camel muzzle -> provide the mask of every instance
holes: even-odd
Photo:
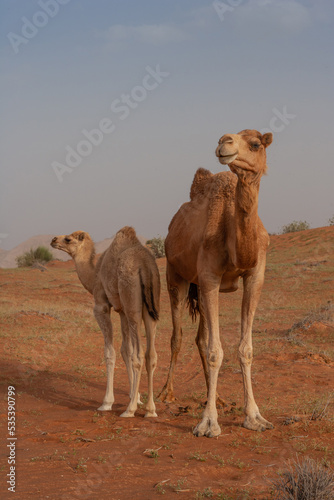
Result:
[[[50,245],[55,248],[57,246],[58,240],[57,242],[57,237],[54,237],[51,241]]]

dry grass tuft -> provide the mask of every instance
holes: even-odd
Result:
[[[293,324],[291,328],[287,331],[288,338],[295,330],[299,330],[301,329],[306,330],[311,327],[313,323],[318,322],[333,322],[334,314],[334,304],[329,300],[328,303],[318,309],[319,310],[312,311],[308,314],[301,320]]]
[[[307,457],[300,463],[298,459],[288,464],[288,470],[280,474],[278,478],[272,481],[273,498],[277,500],[334,500],[334,472],[325,468],[317,462]]]

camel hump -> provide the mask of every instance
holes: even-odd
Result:
[[[142,298],[145,305],[150,316],[156,321],[159,319],[160,305],[160,275],[154,258],[150,253],[148,261],[140,267],[139,272],[140,281],[142,293]]]
[[[121,228],[116,234],[120,236],[122,235],[126,238],[131,239],[137,239],[136,233],[133,227],[129,226],[124,226],[126,227]]]
[[[196,172],[193,180],[190,192],[190,199],[192,200],[199,194],[203,194],[204,192],[204,187],[206,183],[206,181],[212,177],[214,175],[208,170],[203,168],[199,168]]]

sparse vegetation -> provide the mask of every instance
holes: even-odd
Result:
[[[287,338],[290,342],[293,335],[292,335],[295,330],[306,330],[310,328],[315,322],[324,321],[333,321],[334,315],[334,305],[330,300],[324,305],[311,311],[302,319],[293,324],[291,328],[287,331]]]
[[[30,267],[37,263],[42,264],[46,263],[53,259],[53,255],[45,246],[40,246],[35,249],[31,249],[22,255],[17,257],[16,260],[18,267]]]
[[[87,464],[86,466],[87,459],[83,458],[80,458],[78,462],[78,463],[75,468],[77,471],[86,473],[87,471]]]
[[[207,488],[206,488],[202,491],[198,491],[196,494],[196,499],[212,498],[214,495],[214,494],[211,488],[209,487]]]
[[[204,462],[208,459],[203,455],[202,455],[198,452],[196,452],[191,455],[190,455],[188,459],[190,460],[194,460],[192,459],[202,462]]]
[[[319,463],[309,458],[305,458],[301,463],[298,459],[288,464],[288,470],[281,473],[277,479],[273,481],[273,498],[279,500],[334,500],[334,472],[326,469]]]
[[[329,218],[328,222],[329,226],[333,226],[334,224],[334,215],[330,218]]]
[[[165,238],[164,238],[160,236],[157,237],[147,241],[146,244],[152,251],[156,258],[164,257],[165,255]]]
[[[301,231],[305,230],[310,229],[310,224],[306,221],[294,221],[284,226],[283,225],[281,232],[283,233],[282,234],[294,232]]]

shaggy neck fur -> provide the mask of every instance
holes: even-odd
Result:
[[[258,196],[260,184],[260,175],[250,180],[246,175],[239,175],[238,182],[236,187],[235,210],[235,235],[236,239],[235,244],[236,267],[243,269],[247,269],[255,267],[258,257],[258,240],[257,236],[258,228]]]

